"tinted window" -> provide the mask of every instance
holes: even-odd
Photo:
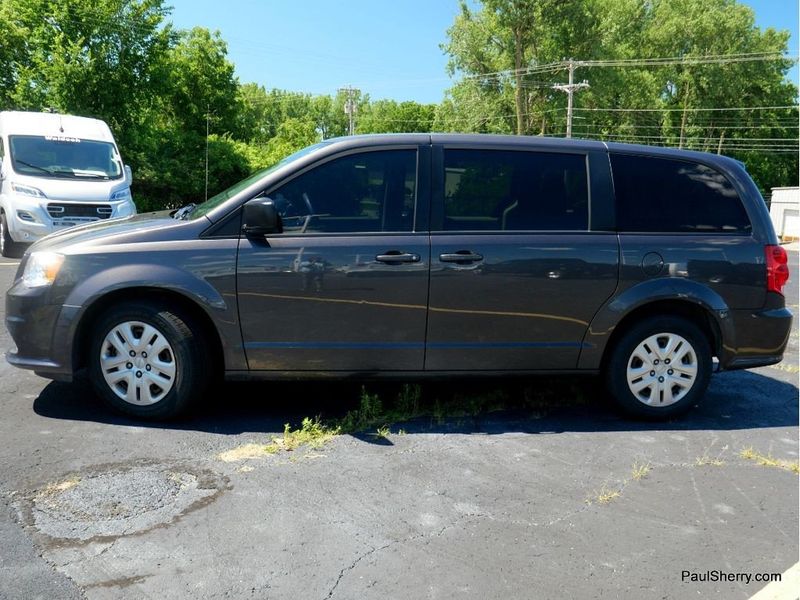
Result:
[[[588,226],[588,195],[586,158],[582,155],[513,151],[471,150],[445,150],[444,230],[586,230]]]
[[[724,175],[707,166],[691,162],[659,158],[611,154],[611,161],[617,205],[616,216],[619,230],[641,232],[700,232],[749,233],[751,228],[747,215],[736,191]]]
[[[410,150],[368,152],[335,159],[301,175],[269,194],[276,204],[283,219],[284,233],[321,232],[407,232],[412,230],[416,191],[416,151]]]
[[[321,142],[304,148],[282,159],[273,165],[267,168],[252,174],[250,176],[217,194],[199,205],[189,214],[191,219],[198,219],[219,206],[232,197],[272,172],[328,144],[330,142]]]

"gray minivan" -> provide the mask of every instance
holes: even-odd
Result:
[[[140,418],[166,418],[180,413],[201,395],[216,373],[228,378],[403,377],[575,373],[602,374],[613,397],[627,412],[646,417],[670,417],[697,403],[705,392],[713,368],[738,369],[779,363],[788,340],[792,318],[781,291],[788,278],[787,253],[779,246],[762,197],[740,162],[722,156],[661,148],[586,141],[509,136],[404,134],[347,137],[315,144],[196,206],[76,227],[43,239],[26,252],[6,298],[7,326],[18,347],[7,354],[11,364],[66,382],[85,369],[99,394],[115,408]]]

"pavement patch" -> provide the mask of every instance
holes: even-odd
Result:
[[[149,461],[107,465],[84,472],[73,474],[25,494],[16,505],[25,522],[47,538],[57,542],[74,542],[105,541],[143,532],[172,523],[186,513],[212,502],[227,486],[227,480],[209,471],[180,465]]]

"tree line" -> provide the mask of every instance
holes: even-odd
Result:
[[[367,93],[356,95],[356,133],[454,131],[561,136],[566,130],[566,95],[552,86],[566,81],[569,58],[575,59],[575,77],[588,80],[591,87],[577,92],[573,136],[676,146],[725,153],[744,161],[762,189],[797,183],[797,88],[784,77],[795,62],[786,57],[789,32],[756,28],[752,10],[732,0],[486,0],[461,4],[460,12],[443,36],[442,51],[449,55],[448,71],[455,82],[439,104],[371,99]],[[347,133],[344,92],[318,96],[237,81],[222,35],[204,28],[176,30],[169,20],[170,8],[161,0],[0,0],[0,110],[54,110],[104,119],[112,127],[124,157],[135,171],[134,196],[140,211],[172,207],[199,200],[313,142]]]

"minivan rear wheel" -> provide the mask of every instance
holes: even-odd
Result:
[[[613,398],[624,411],[634,416],[655,419],[668,418],[683,413],[702,399],[710,379],[712,364],[711,350],[707,338],[695,324],[686,319],[665,316],[650,318],[639,323],[628,331],[618,340],[606,365],[606,379],[608,388]]]
[[[201,331],[189,317],[169,307],[145,302],[132,302],[113,307],[104,313],[95,324],[90,344],[89,363],[89,376],[98,395],[114,409],[138,418],[151,419],[168,419],[183,413],[191,403],[202,396],[209,380],[210,365],[208,365]]]

